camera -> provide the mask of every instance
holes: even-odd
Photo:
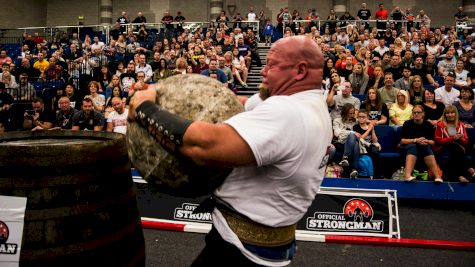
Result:
[[[36,112],[35,110],[26,110],[26,113],[29,115],[34,116]]]
[[[337,89],[340,91],[345,90],[346,87],[343,85],[339,85]]]

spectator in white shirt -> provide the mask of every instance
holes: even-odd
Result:
[[[127,130],[127,126],[128,122],[127,123],[128,111],[129,111],[125,106],[124,102],[118,97],[114,97],[112,100],[112,105],[114,109],[114,111],[110,113],[108,118],[107,121],[107,131],[110,132],[114,132],[121,133],[125,135]]]
[[[451,105],[456,101],[458,101],[458,98],[460,94],[459,90],[454,89],[453,87],[455,83],[455,74],[451,71],[444,79],[444,86],[441,87],[435,90],[435,101],[443,103],[446,106]]]

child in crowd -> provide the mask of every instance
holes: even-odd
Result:
[[[380,154],[381,146],[378,142],[375,130],[375,123],[369,120],[368,110],[362,109],[357,112],[357,119],[358,123],[353,126],[353,131],[360,134],[359,140],[360,142],[360,150],[361,154],[367,154],[371,159],[373,163],[374,169],[374,178],[381,178],[381,172],[379,166],[381,166],[380,162]]]
[[[270,20],[266,20],[266,24],[264,30],[265,40],[265,44],[270,46],[272,42],[273,28],[273,26]]]

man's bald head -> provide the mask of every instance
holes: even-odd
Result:
[[[281,39],[275,43],[270,50],[267,57],[268,65],[260,72],[263,76],[263,83],[269,87],[269,91],[271,95],[288,95],[302,91],[321,88],[323,72],[323,56],[319,47],[311,38],[303,36],[294,36]]]

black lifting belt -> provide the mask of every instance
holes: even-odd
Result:
[[[159,142],[162,147],[170,153],[174,154],[179,146],[182,145],[184,134],[189,126],[191,125],[192,121],[182,118],[163,109],[161,107],[150,101],[146,101],[136,108],[136,119],[139,123],[142,126]]]

